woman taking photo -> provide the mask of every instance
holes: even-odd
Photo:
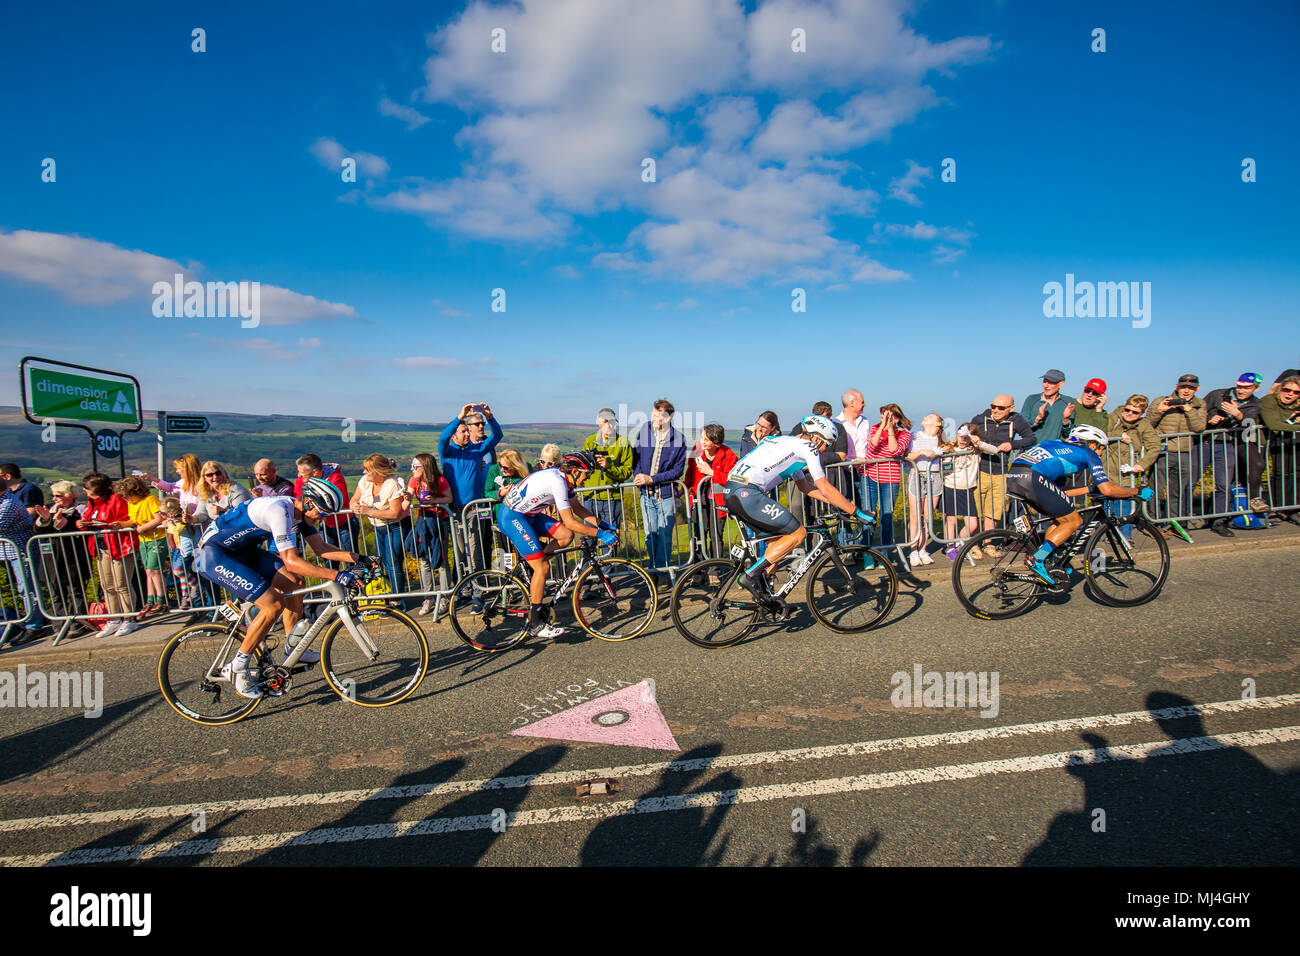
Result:
[[[76,522],[77,529],[95,531],[88,539],[88,550],[98,569],[100,588],[110,617],[99,633],[103,636],[123,636],[136,631],[137,625],[133,619],[135,609],[130,577],[135,565],[136,538],[133,532],[105,530],[115,524],[128,521],[129,515],[126,501],[113,492],[111,479],[100,473],[90,473],[83,478],[83,489],[87,496],[88,503],[81,519]]]
[[[867,450],[869,463],[862,466],[868,510],[877,512],[883,549],[894,545],[893,514],[901,479],[901,463],[910,449],[912,441],[911,423],[897,404],[891,403],[880,407],[881,421],[870,429]],[[875,526],[868,531],[868,546],[874,546]],[[865,560],[868,567],[875,565],[869,555]]]

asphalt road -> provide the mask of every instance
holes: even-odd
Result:
[[[428,628],[434,656],[429,675],[413,699],[388,709],[364,709],[343,702],[314,671],[241,724],[209,729],[183,720],[160,699],[151,655],[30,664],[31,669],[103,672],[104,712],[98,719],[54,708],[0,710],[0,863],[202,865],[495,864],[953,865],[1114,864],[1296,865],[1300,750],[1300,643],[1296,636],[1296,546],[1212,554],[1178,553],[1169,583],[1155,603],[1125,611],[1096,604],[1081,591],[1008,622],[979,622],[960,610],[945,576],[906,584],[887,624],[862,636],[836,636],[815,626],[806,612],[729,650],[700,650],[679,637],[663,611],[650,631],[630,643],[550,643],[486,657],[460,645],[446,624]],[[511,735],[562,711],[606,707],[632,715],[609,739],[662,715],[679,750]],[[916,670],[997,674],[997,706],[896,706],[894,674]],[[612,778],[610,795],[577,796],[581,783]],[[584,710],[582,726],[604,733]]]

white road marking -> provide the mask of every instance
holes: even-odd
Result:
[[[475,780],[274,796],[0,820],[0,832],[184,817],[200,809],[210,814],[225,812],[247,812],[392,799],[406,799],[473,792],[574,784],[601,777],[625,778],[671,772],[686,772],[862,755],[894,750],[927,748],[1046,733],[1057,733],[1200,715],[1223,714],[1300,705],[1300,694],[1287,694],[1247,701],[1234,700],[1151,711],[1143,710],[917,736],[785,750]]]
[[[1163,757],[1300,741],[1300,724],[1270,729],[1115,746],[1099,750],[1092,749],[855,776],[622,801],[596,805],[555,807],[521,811],[506,816],[506,828],[543,824],[594,821],[612,817],[788,799],[970,779],[988,775],[1032,772],[1080,765]],[[122,846],[16,856],[0,857],[0,866],[87,865],[157,859],[170,859],[226,853],[265,852],[281,848],[421,836],[489,829],[498,821],[490,813],[379,824]]]

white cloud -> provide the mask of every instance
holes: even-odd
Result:
[[[429,122],[430,118],[422,114],[417,110],[409,106],[397,103],[385,96],[381,100],[378,108],[381,115],[399,119],[406,123],[408,130],[414,130]]]
[[[408,356],[390,360],[386,363],[398,368],[421,369],[451,369],[463,367],[465,363],[458,359],[445,357],[427,356]]]
[[[310,338],[298,338],[298,346],[306,348],[319,348],[323,345],[322,340],[318,337],[314,337]]]
[[[573,279],[577,279],[582,277],[582,273],[569,263],[555,267],[553,271],[562,278]]]
[[[697,282],[747,282],[756,279],[838,281],[906,278],[906,274],[865,257],[858,246],[836,237],[836,216],[874,216],[877,192],[844,182],[850,151],[887,140],[894,130],[942,102],[927,80],[989,55],[988,37],[968,36],[935,42],[905,24],[913,0],[768,0],[748,14],[740,0],[521,0],[505,6],[475,0],[430,39],[433,55],[425,62],[424,100],[455,105],[469,117],[454,141],[468,152],[460,176],[440,181],[404,178],[402,187],[370,201],[376,208],[407,212],[472,236],[530,243],[557,243],[567,238],[577,218],[609,211],[646,215],[620,248],[598,254],[592,263],[615,271],[682,276]],[[890,185],[895,198],[914,202],[910,171]],[[807,30],[808,53],[790,52],[791,25]],[[657,162],[657,182],[643,183],[641,161],[648,156]],[[505,30],[506,53],[494,53],[488,40],[496,27]],[[837,94],[838,105],[822,110],[828,94]]]
[[[700,303],[697,299],[691,298],[687,298],[679,302],[676,308],[679,309],[691,309],[700,307]]]
[[[184,281],[198,280],[203,271],[196,263],[186,267],[176,261],[139,250],[128,250],[108,242],[71,235],[20,230],[10,233],[0,233],[0,273],[48,286],[71,301],[83,305],[107,305],[134,300],[144,303],[152,301],[154,282],[173,283],[175,275],[181,274]],[[359,318],[351,305],[331,302],[256,280],[260,282],[260,313],[262,325],[288,325],[313,320]],[[228,281],[256,281],[232,278]]]
[[[451,317],[466,318],[470,317],[470,313],[459,310],[438,299],[433,299],[432,304],[438,308],[440,314]]]
[[[973,231],[952,227],[931,225],[918,220],[914,225],[891,224],[885,225],[881,231],[888,235],[898,236],[919,241],[935,242],[931,252],[935,262],[944,263],[953,261],[965,253],[975,235]]]
[[[923,179],[932,178],[933,174],[929,167],[924,167],[909,159],[907,163],[907,171],[900,177],[891,180],[888,187],[889,198],[899,200],[915,206],[921,205],[920,200],[914,194],[915,190],[920,186]]]
[[[188,271],[179,262],[139,250],[128,250],[110,243],[73,235],[18,230],[10,233],[0,233],[0,271],[16,278],[49,286],[74,303],[88,305],[104,305],[134,298],[144,299],[149,296],[154,281],[171,281],[175,274]]]
[[[384,158],[367,152],[347,151],[342,145],[332,138],[323,137],[318,139],[309,147],[309,151],[323,167],[337,174],[341,172],[341,162],[345,157],[355,159],[358,172],[367,179],[382,179],[389,173],[389,164]]]

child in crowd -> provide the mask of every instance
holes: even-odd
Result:
[[[166,545],[166,531],[162,526],[167,517],[161,513],[158,499],[151,494],[148,484],[141,477],[129,476],[114,483],[114,492],[126,501],[128,520],[117,522],[110,526],[116,529],[134,529],[139,542],[139,554],[146,573],[147,589],[146,605],[137,616],[137,620],[143,620],[167,610],[165,581],[163,575],[164,561],[168,560]]]
[[[930,529],[935,503],[941,492],[941,465],[940,461],[943,421],[937,414],[931,413],[922,420],[922,429],[913,435],[911,448],[906,457],[913,465],[908,477],[908,534],[913,548],[908,562],[912,567],[933,562],[926,549],[930,536]]]
[[[980,457],[978,452],[983,446],[978,426],[972,423],[963,425],[958,429],[955,441],[942,443],[940,447],[944,454],[953,456],[944,461],[941,509],[945,516],[945,538],[955,542],[944,551],[949,560],[955,560],[961,545],[977,532],[975,489],[978,483]],[[963,518],[962,537],[956,540],[957,520]],[[984,556],[979,549],[971,549],[970,556],[974,559],[980,559]]]
[[[162,502],[160,509],[165,518],[164,526],[167,536],[171,568],[177,587],[180,610],[186,610],[194,605],[196,580],[188,567],[194,553],[194,540],[188,533],[180,500],[176,497],[165,497]]]

